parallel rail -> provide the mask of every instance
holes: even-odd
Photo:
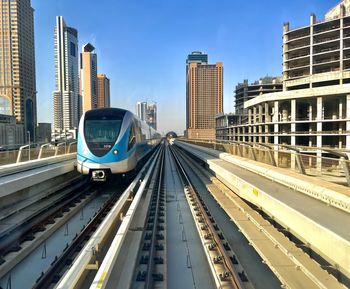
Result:
[[[329,288],[345,288],[337,279],[332,276],[318,264],[313,260],[295,244],[291,240],[291,235],[287,238],[269,223],[265,219],[227,187],[219,180],[202,167],[193,159],[181,151],[181,156],[187,161],[189,165],[199,173],[198,176],[218,203],[240,230],[245,237],[258,253],[264,261],[281,281],[283,288],[320,288],[324,289]],[[290,270],[285,270],[286,266],[290,266]],[[273,262],[276,258],[279,262]],[[283,232],[285,230],[279,229]]]
[[[164,281],[164,276],[161,274],[156,272],[156,264],[162,262],[162,260],[156,253],[156,246],[162,246],[156,243],[159,235],[159,223],[161,216],[161,209],[160,207],[164,208],[164,192],[162,192],[163,181],[164,169],[164,164],[165,152],[164,145],[161,152],[159,167],[160,166],[159,170],[157,173],[157,179],[158,179],[156,191],[154,193],[152,197],[152,201],[151,206],[155,205],[155,209],[152,213],[153,217],[153,225],[151,225],[152,234],[150,242],[150,252],[148,256],[148,268],[145,283],[146,284],[145,288],[149,289],[153,288],[154,282],[157,281]],[[152,218],[152,216],[149,217]]]
[[[74,288],[81,288],[85,278],[89,272],[93,273],[97,270],[90,288],[106,288],[111,272],[120,252],[128,230],[141,198],[149,179],[151,172],[154,168],[155,162],[160,150],[156,150],[145,165],[126,190],[122,194],[117,202],[82,249],[65,275],[60,279],[55,288],[63,288],[67,289]],[[112,237],[108,251],[104,256],[97,257],[102,251],[107,242],[110,237]],[[117,224],[120,220],[122,215],[122,222]],[[85,288],[89,285],[85,284]],[[115,234],[111,235],[116,230]]]
[[[61,191],[67,191],[58,196],[53,194],[50,197],[52,201],[49,206],[45,205],[38,209],[37,204],[30,205],[37,207],[30,216],[27,216],[23,219],[18,219],[16,225],[12,225],[4,226],[0,231],[0,265],[5,262],[2,258],[7,254],[14,251],[20,251],[21,247],[20,245],[22,241],[35,239],[34,233],[38,231],[43,230],[45,223],[48,223],[61,213],[65,208],[76,202],[76,200],[81,199],[82,195],[90,193],[90,187],[88,187],[83,190],[81,188],[85,182],[79,182],[70,188],[61,189]],[[0,278],[7,272],[0,270]],[[29,211],[30,207],[31,206],[23,208],[27,211]],[[6,219],[4,219],[0,222],[6,223]],[[17,214],[22,211],[20,209]],[[43,200],[47,203],[47,200]]]
[[[192,213],[195,213],[194,217],[197,227],[199,226],[200,230],[208,232],[204,236],[204,238],[212,241],[208,246],[208,250],[217,252],[217,256],[210,260],[209,261],[212,269],[216,275],[216,282],[219,288],[233,288],[238,289],[247,288],[243,284],[241,275],[237,272],[232,263],[231,259],[224,246],[219,235],[214,227],[210,218],[210,214],[200,197],[192,182],[188,176],[180,160],[172,148],[170,149],[174,158],[180,176],[185,186],[185,193],[190,205]],[[218,267],[219,264],[223,265]]]

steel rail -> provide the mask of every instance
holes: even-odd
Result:
[[[199,198],[199,195],[193,183],[190,179],[183,166],[179,158],[172,147],[170,150],[173,156],[179,172],[181,178],[185,186],[185,191],[187,187],[187,189],[197,205],[201,213],[200,215],[203,216],[203,221],[205,222],[205,226],[209,229],[211,237],[212,236],[217,248],[220,253],[226,268],[230,272],[230,276],[226,277],[232,277],[232,282],[233,288],[240,289],[245,288],[238,274],[234,268],[231,262],[230,258],[227,254],[225,249],[216,231],[208,217],[207,213],[204,209],[202,202]]]
[[[81,244],[85,242],[87,237],[91,235],[91,233],[95,231],[97,226],[101,223],[101,221],[111,209],[120,197],[121,192],[119,191],[111,197],[90,221],[83,229],[64,250],[62,254],[57,258],[53,262],[47,271],[41,276],[39,278],[32,288],[32,289],[49,288],[51,284],[57,282],[57,280],[64,267],[65,267],[76,251],[81,245]]]
[[[5,256],[7,253],[12,251],[14,246],[19,246],[19,244],[28,234],[32,234],[32,232],[42,224],[44,224],[46,220],[49,220],[53,218],[67,206],[68,206],[78,199],[84,194],[88,193],[90,187],[80,190],[84,182],[76,184],[76,188],[74,188],[57,199],[48,206],[35,211],[28,219],[19,221],[17,226],[14,227],[5,231],[0,229],[0,256]],[[64,188],[59,190],[62,191],[68,188]],[[28,206],[24,209],[28,210]],[[5,219],[3,222],[7,220]]]
[[[103,289],[107,287],[108,280],[112,272],[113,268],[121,250],[122,246],[131,223],[136,212],[141,199],[146,189],[146,187],[149,182],[151,173],[154,169],[157,160],[159,155],[159,149],[157,149],[148,161],[148,162],[133,182],[139,185],[136,192],[132,194],[133,198],[131,203],[127,210],[126,214],[116,233],[112,242],[100,266],[90,287],[90,289]],[[75,288],[71,281],[76,282],[76,281],[74,276],[65,276],[63,282],[55,288]],[[129,196],[129,191],[135,192],[135,187],[131,185],[123,195]],[[81,271],[85,269],[80,266],[75,269]],[[71,275],[75,272],[70,272]]]
[[[160,161],[160,167],[158,171],[157,172],[157,184],[156,199],[157,197],[156,204],[154,218],[153,227],[152,231],[151,244],[149,256],[149,260],[147,273],[145,282],[146,286],[147,289],[153,288],[153,281],[154,283],[153,276],[152,276],[155,265],[154,259],[155,257],[156,232],[157,231],[158,221],[159,207],[161,190],[162,190],[164,171],[164,166],[165,150],[164,145],[161,152]],[[152,198],[154,197],[153,195]]]

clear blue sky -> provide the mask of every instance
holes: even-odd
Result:
[[[308,25],[310,13],[315,13],[318,19],[323,19],[325,12],[341,1],[333,0],[295,0],[291,1],[271,0],[266,1],[256,0],[247,1],[239,0],[103,0],[96,1],[87,0],[32,0],[32,5],[35,10],[36,73],[38,96],[38,122],[52,122],[53,116],[52,92],[54,88],[54,28],[56,15],[62,15],[68,25],[79,30],[79,46],[90,41],[95,46],[98,57],[98,72],[107,74],[111,81],[111,98],[112,106],[125,108],[134,111],[135,103],[142,100],[156,101],[158,105],[158,124],[160,132],[171,130],[182,132],[185,127],[185,61],[188,53],[195,50],[208,52],[210,64],[221,60],[224,64],[224,112],[233,112],[233,91],[236,84],[244,79],[255,80],[266,75],[280,75],[282,71],[282,35],[283,23],[289,21],[292,28]]]

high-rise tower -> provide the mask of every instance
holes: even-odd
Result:
[[[189,126],[190,113],[189,110],[189,93],[188,80],[189,82],[188,74],[189,64],[192,63],[196,63],[207,64],[208,62],[208,55],[203,53],[204,52],[197,51],[193,51],[192,53],[188,55],[186,62],[186,130]]]
[[[35,139],[35,130],[37,118],[36,109],[36,88],[35,65],[34,34],[34,22],[33,15],[34,11],[29,0],[1,1],[0,10],[0,110],[0,114],[12,115],[16,117],[16,122],[24,125],[24,130],[25,138]]]
[[[188,56],[186,70],[186,110],[187,114],[186,127],[187,131],[186,132],[188,138],[215,139],[215,118],[216,114],[223,112],[223,65],[220,61],[215,64],[207,64],[207,55],[199,52],[194,52]]]
[[[54,129],[72,129],[78,126],[79,105],[78,104],[79,80],[78,76],[78,33],[76,29],[66,26],[62,16],[58,16],[56,19],[55,36],[55,68],[56,88],[53,94],[54,102]]]
[[[136,107],[136,115],[141,119],[139,120],[146,121],[147,102],[137,102]]]
[[[110,81],[105,74],[97,74],[97,107],[99,108],[110,107]]]
[[[97,100],[97,56],[94,46],[89,43],[83,46],[82,50],[80,63],[81,67],[81,90],[82,96],[83,112],[85,112],[92,109],[96,109],[98,107]]]

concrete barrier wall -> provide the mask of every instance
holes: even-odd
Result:
[[[336,267],[345,275],[350,279],[350,241],[339,236],[295,210],[287,204],[283,203],[262,190],[249,183],[249,181],[240,178],[227,170],[222,168],[214,162],[196,154],[192,147],[187,145],[176,143],[180,146],[188,150],[207,163],[210,169],[215,172],[216,176],[231,189],[244,199],[263,209],[270,216],[296,236],[301,239],[304,243],[309,244],[310,248],[324,258],[330,263]]]
[[[328,182],[312,177],[300,175],[283,168],[278,168],[251,160],[235,156],[208,148],[177,141],[176,144],[182,145],[194,148],[216,157],[227,161],[240,167],[267,178],[298,191],[320,200],[328,204],[350,213],[350,188]]]

